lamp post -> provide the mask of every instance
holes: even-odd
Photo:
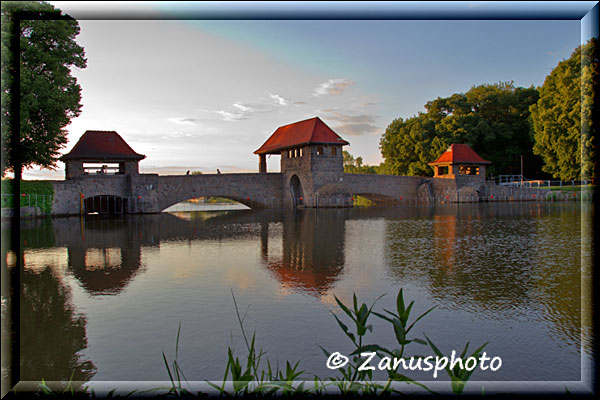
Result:
[[[523,184],[523,155],[520,156],[521,160],[521,187]]]

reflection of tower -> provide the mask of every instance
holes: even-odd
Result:
[[[261,251],[266,267],[283,286],[283,287],[318,296],[325,294],[333,285],[344,266],[345,261],[344,254],[345,220],[344,212],[340,210],[319,211],[313,210],[304,210],[285,215],[283,226],[282,250],[280,255],[275,255],[273,250],[269,248],[267,224],[263,224],[261,231]]]
[[[457,220],[456,216],[453,212],[452,214],[439,215],[439,214],[433,216],[433,230],[435,258],[436,263],[447,267],[447,272],[450,273],[453,269],[456,245],[456,236]]]
[[[126,224],[124,220],[108,219],[106,220],[86,220],[85,227],[85,240],[79,241],[70,241],[68,247],[68,266],[74,276],[88,293],[92,295],[112,295],[120,293],[140,271],[141,261],[141,243],[134,229],[138,227],[134,224]]]

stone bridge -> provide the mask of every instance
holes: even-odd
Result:
[[[425,177],[355,174],[339,174],[338,179],[315,188],[305,187],[300,198],[294,198],[291,180],[281,173],[234,173],[228,174],[185,175],[161,176],[154,174],[141,174],[134,176],[97,176],[61,181],[52,181],[54,188],[53,215],[76,215],[90,210],[90,200],[101,199],[101,208],[119,213],[158,213],[179,202],[200,197],[221,197],[231,199],[254,209],[271,208],[290,208],[295,206],[314,207],[351,207],[355,196],[361,196],[367,198],[377,205],[398,205],[407,203],[441,201],[454,202],[481,201],[486,196],[504,196],[506,200],[516,194],[503,187],[485,186],[477,188],[466,184],[462,186],[454,180]],[[527,189],[527,195],[543,196],[546,191]],[[303,177],[299,177],[300,185],[308,184]],[[118,204],[116,211],[113,204]]]
[[[451,202],[480,201],[496,194],[504,195],[507,199],[515,194],[503,188],[485,184],[485,165],[490,163],[477,155],[468,145],[453,144],[433,163],[434,177],[418,177],[383,175],[344,174],[342,147],[348,144],[317,117],[278,128],[255,153],[259,156],[259,173],[240,173],[164,176],[153,174],[139,174],[138,162],[146,157],[137,153],[115,131],[86,131],[71,151],[60,159],[66,163],[66,181],[53,181],[54,193],[52,215],[69,215],[95,212],[104,213],[158,213],[179,202],[200,197],[221,197],[230,199],[254,208],[329,207],[353,207],[355,196],[364,196],[376,204],[395,205],[410,202],[429,202],[436,199]],[[267,155],[277,155],[281,157],[279,173],[267,173]],[[527,195],[537,195],[532,190]]]
[[[221,197],[233,200],[252,208],[282,208],[294,205],[294,201],[300,198],[303,206],[310,207],[320,206],[351,207],[348,198],[358,195],[368,198],[377,204],[381,203],[388,204],[392,202],[417,197],[417,188],[428,178],[377,175],[341,174],[334,184],[326,184],[314,191],[304,190],[305,194],[294,200],[291,182],[285,182],[285,173],[232,173],[226,174],[182,175],[162,176],[154,174],[141,174],[134,176],[102,175],[62,181],[51,181],[54,187],[53,214],[64,215],[79,214],[90,199],[103,197],[105,202],[127,201],[122,212],[143,213],[155,213],[160,212],[175,204],[190,199],[202,197]],[[305,179],[300,176],[301,186]]]

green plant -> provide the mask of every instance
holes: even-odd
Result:
[[[193,396],[193,394],[182,386],[182,378],[187,381],[187,379],[184,374],[178,362],[178,357],[179,343],[181,327],[181,323],[180,321],[177,333],[175,351],[175,357],[172,363],[172,366],[170,367],[166,356],[164,352],[162,352],[163,359],[171,384],[171,386],[167,394],[171,397],[180,398]]]
[[[285,370],[280,370],[278,361],[274,366],[269,360],[265,358],[267,367],[261,369],[261,363],[266,353],[261,349],[257,350],[255,346],[256,337],[254,332],[249,342],[243,323],[248,309],[242,318],[232,289],[232,295],[237,317],[245,344],[248,351],[245,362],[236,357],[232,348],[228,346],[228,359],[222,384],[218,385],[212,382],[206,382],[222,395],[245,396],[252,395],[257,396],[294,395],[307,394],[311,391],[304,388],[304,382],[294,387],[294,383],[305,371],[298,371],[299,361],[292,365],[288,360],[285,364]],[[231,389],[227,387],[227,382],[231,382]],[[318,385],[315,378],[315,387]]]
[[[372,332],[373,326],[367,323],[373,308],[381,296],[369,307],[362,302],[359,307],[356,293],[353,296],[353,310],[343,304],[335,295],[335,300],[342,310],[352,321],[354,325],[354,330],[352,331],[332,312],[333,315],[341,329],[354,345],[354,349],[350,354],[353,358],[346,368],[342,367],[338,368],[341,375],[340,377],[331,377],[327,379],[339,388],[342,395],[357,394],[376,394],[378,390],[384,388],[380,385],[367,381],[372,379],[372,370],[359,370],[360,362],[360,353],[367,351],[379,350],[379,346],[371,344],[367,345],[363,345],[363,339],[368,331]],[[331,353],[319,345],[326,357],[331,357]]]
[[[415,301],[411,301],[409,305],[405,306],[404,298],[402,289],[400,289],[396,299],[396,313],[384,309],[387,315],[375,312],[374,315],[388,322],[392,325],[396,340],[401,348],[391,350],[380,348],[382,352],[396,358],[404,358],[406,346],[413,342],[424,345],[427,343],[421,339],[415,338],[409,339],[407,334],[412,330],[416,323],[432,311],[436,306],[432,307],[417,317],[413,322],[409,324],[409,318]],[[388,370],[389,379],[386,387],[390,385],[392,381],[400,381],[409,384],[415,384],[429,391],[426,386],[398,372],[398,370]]]
[[[458,395],[462,393],[467,382],[475,369],[480,363],[476,362],[475,366],[470,372],[465,368],[461,368],[457,365],[453,368],[446,366],[445,370],[451,379],[451,386],[454,393]],[[442,353],[434,343],[426,336],[425,336],[429,345],[438,357],[443,357]],[[472,353],[469,357],[474,357],[476,360],[481,351],[488,343],[486,342]],[[469,342],[467,342],[463,351],[459,357],[464,360],[468,350]]]

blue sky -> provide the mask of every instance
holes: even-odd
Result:
[[[580,20],[468,20],[454,21],[432,20],[236,20],[81,20],[78,41],[86,50],[88,68],[73,72],[83,89],[83,113],[69,125],[69,142],[64,152],[69,151],[85,130],[117,130],[134,149],[148,157],[140,165],[142,172],[183,173],[188,169],[212,172],[257,171],[258,159],[252,153],[280,126],[317,115],[351,144],[347,149],[370,165],[381,162],[378,146],[380,137],[392,119],[416,115],[428,100],[468,91],[474,85],[513,80],[517,86],[539,86],[558,62],[568,57],[581,41]],[[130,3],[155,17],[171,17],[175,8],[163,3]],[[76,18],[87,9],[83,3],[54,2],[60,8]],[[24,173],[26,179],[64,176],[63,170],[52,172],[32,170]],[[279,156],[268,159],[269,171],[279,171]],[[95,8],[112,7],[95,2]]]

